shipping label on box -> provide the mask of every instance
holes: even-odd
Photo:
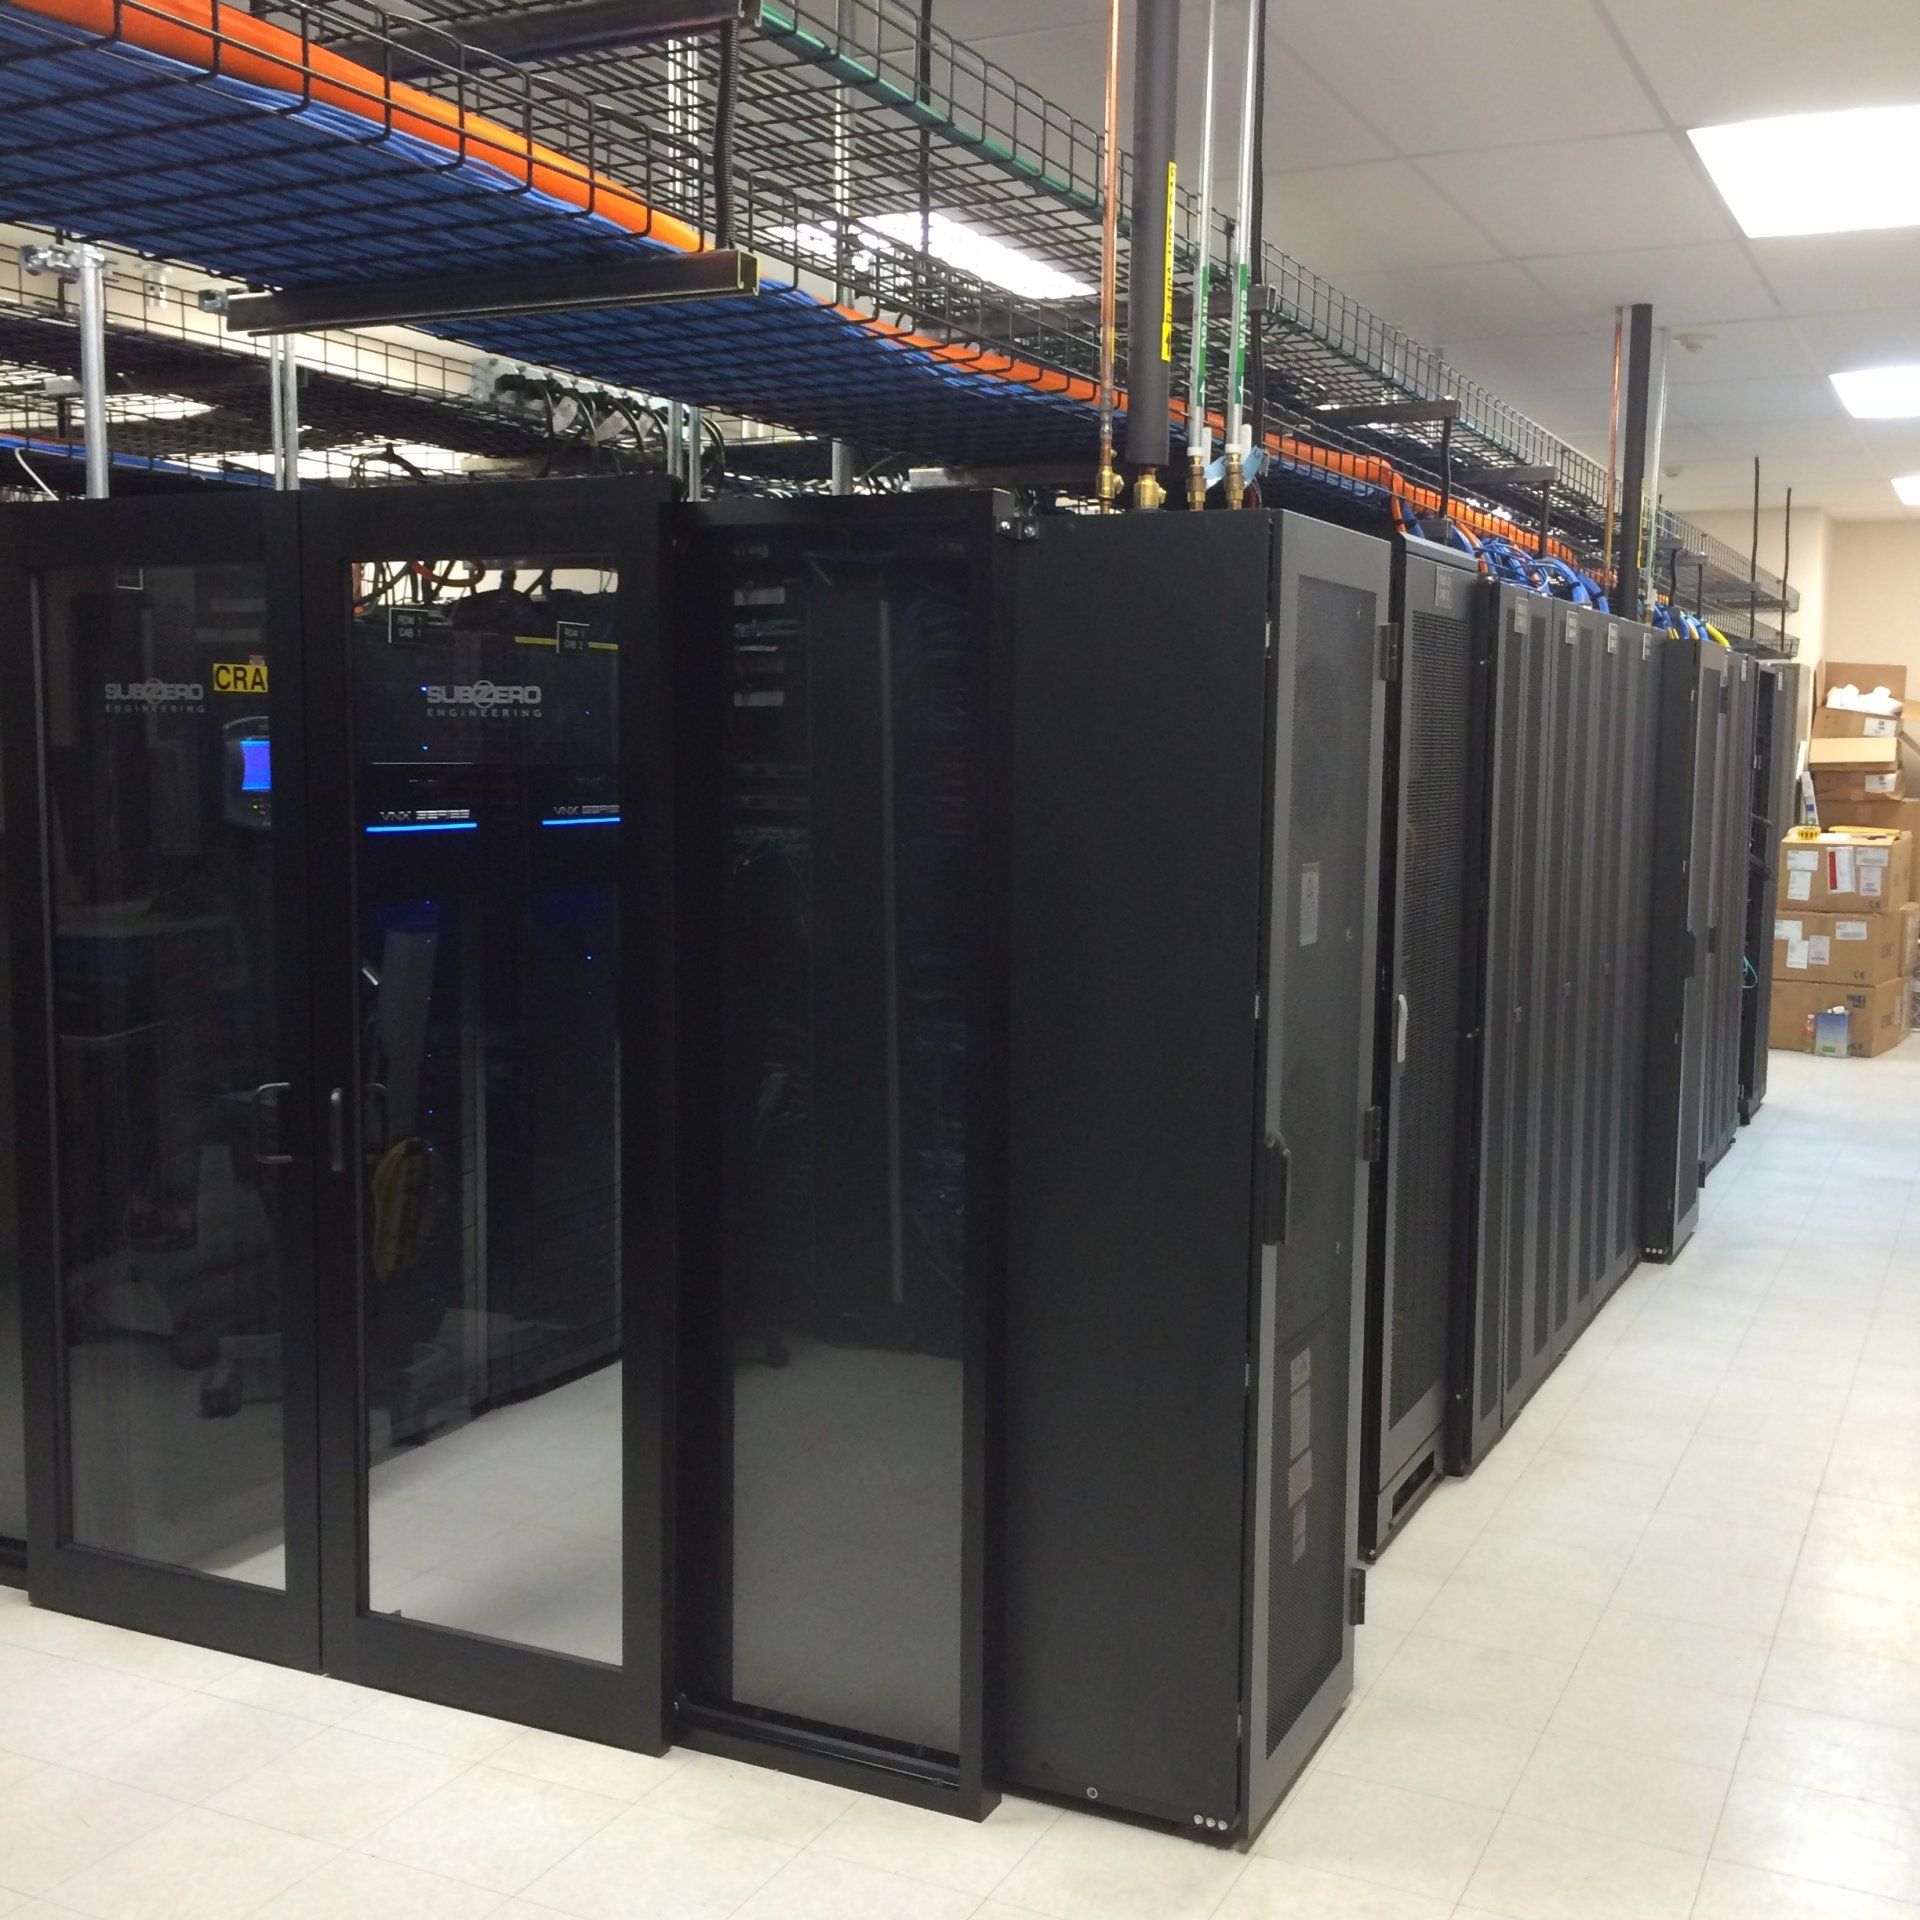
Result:
[[[1904,907],[1884,912],[1845,915],[1811,911],[1775,919],[1773,976],[1777,981],[1826,982],[1845,987],[1870,986],[1911,973],[1916,915],[1920,910]]]
[[[1905,831],[1850,827],[1829,829],[1816,836],[1791,835],[1782,843],[1779,891],[1787,904],[1823,911],[1874,910],[1903,904],[1912,897],[1913,837]]]

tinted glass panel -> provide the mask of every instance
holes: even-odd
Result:
[[[622,1657],[617,852],[622,831],[616,749],[616,580],[593,559],[560,561],[371,565],[360,571],[352,659],[356,757],[363,1368],[371,1610],[610,1662]]]
[[[730,1558],[725,1649],[711,1683],[737,1705],[946,1753],[958,1749],[961,1689],[962,1406],[970,1093],[979,973],[970,845],[979,650],[966,552],[941,538],[890,534],[881,553],[860,542],[738,542],[729,571],[725,861],[720,1153],[724,1374],[729,1387],[719,1553]]]
[[[12,1039],[9,976],[9,943],[0,939],[0,1538],[23,1540],[26,1531],[25,1472],[22,1395],[24,1382],[21,1346],[19,1256],[13,1139]],[[6,899],[7,846],[4,823],[0,821],[0,899]]]
[[[79,1543],[273,1586],[284,1584],[279,1210],[290,1169],[278,1163],[283,1060],[275,1000],[273,790],[247,770],[270,762],[274,638],[265,629],[265,573],[251,565],[53,572],[42,581],[62,1296],[73,1538]]]

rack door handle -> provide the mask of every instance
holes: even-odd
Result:
[[[1396,1064],[1404,1066],[1406,1060],[1410,1009],[1408,996],[1403,992],[1396,996],[1396,1029],[1395,1052]]]
[[[330,1092],[328,1099],[328,1129],[330,1170],[336,1174],[344,1173],[346,1165],[345,1119],[345,1089],[336,1086]]]
[[[253,1159],[257,1165],[272,1166],[292,1164],[294,1156],[276,1146],[270,1151],[266,1149],[267,1120],[270,1115],[273,1120],[273,1136],[277,1144],[279,1136],[278,1123],[280,1098],[291,1091],[291,1082],[270,1081],[259,1084],[253,1091],[250,1099],[252,1150]]]

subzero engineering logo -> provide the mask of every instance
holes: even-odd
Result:
[[[205,685],[199,682],[174,682],[155,677],[136,682],[107,682],[103,688],[106,710],[111,713],[154,713],[194,711],[203,709],[206,696]]]
[[[509,718],[516,717],[540,717],[543,697],[542,688],[536,684],[504,684],[481,680],[476,682],[451,685],[425,685],[422,689],[429,709],[441,717]]]

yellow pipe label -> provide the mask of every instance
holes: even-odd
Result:
[[[1161,351],[1163,363],[1171,364],[1173,357],[1174,251],[1177,164],[1169,162],[1167,172],[1166,245],[1164,259],[1164,294]]]

